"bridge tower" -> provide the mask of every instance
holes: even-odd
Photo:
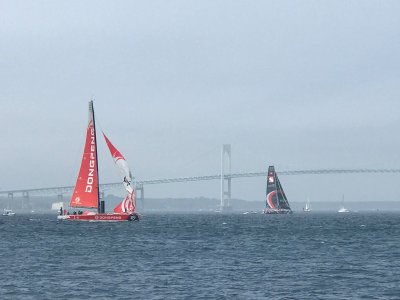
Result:
[[[140,191],[140,196],[139,200],[140,198],[142,213],[144,210],[144,189],[143,184],[139,183],[141,184],[135,183],[135,196],[136,200],[138,200],[137,196],[137,192]]]
[[[231,211],[232,209],[231,204],[230,206],[231,194],[231,177],[229,176],[226,179],[226,175],[231,175],[231,145],[229,144],[224,144],[222,145],[221,154],[221,198],[220,207],[221,211]]]

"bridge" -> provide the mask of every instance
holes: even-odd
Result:
[[[221,210],[230,210],[231,191],[232,179],[248,177],[267,177],[267,171],[258,172],[236,173],[231,172],[231,144],[223,144],[221,150],[221,173],[214,175],[186,177],[146,180],[134,180],[136,197],[144,204],[144,186],[149,185],[174,183],[200,181],[215,180],[220,180],[221,184],[220,204]],[[8,190],[4,191],[0,190],[0,195],[7,195],[8,199],[8,205],[10,208],[15,195],[22,194],[22,207],[30,208],[30,196],[37,195],[56,195],[61,203],[64,194],[72,194],[75,186],[60,186],[54,187],[27,189]],[[276,172],[280,175],[291,175],[330,174],[370,173],[400,173],[400,169],[316,169],[312,170],[304,170],[284,171]],[[99,185],[100,193],[102,199],[106,190],[116,188],[120,188],[122,184],[120,181],[115,183],[104,183]],[[140,192],[140,197],[137,197],[137,192]]]
[[[136,192],[140,192],[140,197],[137,199],[144,200],[144,186],[151,185],[188,182],[216,180],[221,180],[221,208],[227,208],[230,206],[231,190],[231,180],[236,178],[257,177],[267,177],[267,171],[263,171],[259,172],[254,172],[236,173],[224,174],[224,173],[213,175],[186,177],[168,178],[162,179],[140,180],[135,180]],[[22,203],[28,207],[30,196],[45,195],[57,195],[62,202],[62,194],[72,194],[75,186],[60,186],[56,187],[52,187],[25,189],[7,190],[0,190],[0,195],[6,195],[11,202],[15,195],[22,195],[23,201]],[[311,169],[309,170],[293,170],[276,172],[280,176],[318,175],[343,174],[366,173],[400,173],[400,169]],[[115,182],[111,183],[104,183],[99,185],[102,196],[104,196],[104,191],[115,188],[120,188],[123,184],[120,182]],[[223,183],[227,181],[227,189],[226,191]]]

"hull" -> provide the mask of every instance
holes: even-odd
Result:
[[[264,210],[264,214],[291,214],[293,213],[292,210],[288,209],[271,209],[269,208]]]
[[[15,213],[11,212],[13,213],[4,213],[1,215],[6,216],[15,216]]]
[[[60,215],[56,218],[59,220],[74,221],[79,221],[100,222],[113,222],[134,221],[138,221],[139,219],[139,215],[135,213],[131,214],[121,213],[105,213],[103,214],[98,214],[82,215],[76,214],[78,215]]]
[[[4,209],[4,211],[2,215],[5,216],[15,216],[15,214],[16,213],[12,212],[12,210]]]

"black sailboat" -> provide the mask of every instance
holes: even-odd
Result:
[[[288,201],[278,177],[275,171],[274,166],[269,166],[268,171],[267,179],[266,200],[266,207],[263,213],[270,214],[291,214],[292,212]]]

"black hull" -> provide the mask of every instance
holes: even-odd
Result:
[[[292,210],[288,209],[265,209],[264,212],[264,214],[291,214],[293,213]]]

